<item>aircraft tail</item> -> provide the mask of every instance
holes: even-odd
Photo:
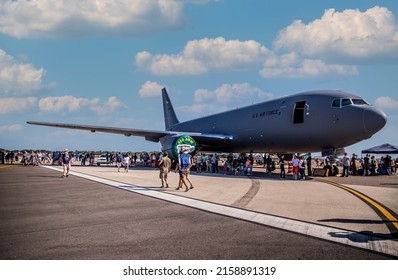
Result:
[[[164,114],[165,126],[166,130],[169,130],[171,126],[172,126],[179,123],[179,121],[175,113],[174,109],[167,92],[165,88],[163,88],[162,91],[163,106]]]

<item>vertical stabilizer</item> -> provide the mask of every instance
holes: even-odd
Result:
[[[169,130],[172,125],[179,123],[173,107],[167,92],[165,88],[162,89],[163,108],[164,112],[165,128],[167,130]]]

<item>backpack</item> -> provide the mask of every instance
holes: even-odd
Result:
[[[120,154],[118,154],[116,158],[117,163],[118,162],[122,162],[122,155]]]
[[[187,169],[189,167],[190,163],[190,155],[188,154],[181,154],[180,157],[180,165],[182,169]]]

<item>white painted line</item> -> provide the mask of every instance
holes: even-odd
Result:
[[[365,249],[395,256],[398,256],[398,242],[390,239],[386,239],[366,234],[319,225],[289,219],[232,207],[198,200],[176,195],[169,194],[148,188],[132,185],[72,171],[70,174],[79,177],[87,179],[128,191],[174,203],[214,213],[264,225],[326,240],[351,246]],[[63,172],[60,168],[49,166],[42,166],[46,168]]]

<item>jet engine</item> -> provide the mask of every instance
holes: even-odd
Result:
[[[167,152],[171,158],[177,159],[180,152],[184,153],[188,153],[192,155],[194,155],[196,150],[196,146],[197,146],[196,142],[191,136],[185,135],[181,135],[179,136],[171,136],[164,138],[166,139],[161,139],[162,150],[163,152]]]

